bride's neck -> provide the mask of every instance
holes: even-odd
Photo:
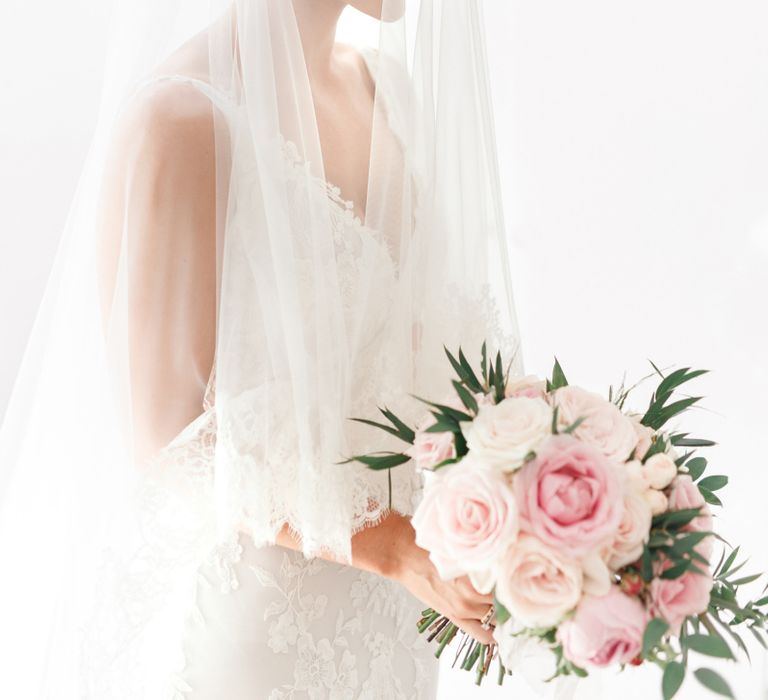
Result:
[[[325,73],[330,69],[338,19],[347,3],[342,0],[293,0],[293,5],[308,71],[310,75]]]

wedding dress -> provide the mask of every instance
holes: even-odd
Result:
[[[425,408],[409,395],[442,396],[450,387],[451,372],[442,348],[462,348],[476,362],[482,341],[514,358],[512,373],[521,368],[504,233],[480,16],[476,0],[383,0],[375,45],[360,50],[375,89],[365,217],[326,176],[299,26],[299,2],[255,0],[208,0],[135,0],[114,23],[123,41],[115,44],[100,127],[0,440],[0,463],[13,465],[0,514],[0,555],[16,564],[26,577],[0,579],[1,649],[19,660],[0,680],[1,697],[71,698],[165,700],[435,698],[437,665],[431,647],[415,628],[422,605],[397,583],[350,567],[351,535],[393,511],[409,515],[419,494],[419,477],[408,463],[387,474],[340,462],[345,458],[395,444],[350,417],[375,418],[377,406],[388,406],[410,424],[421,420]],[[149,94],[171,108],[174,128],[162,133],[178,163],[162,154],[158,179],[146,184],[150,152],[115,149],[116,133],[141,146],[148,130],[124,117]],[[194,133],[200,121],[189,117],[190,91],[209,105],[203,161],[179,135]],[[201,35],[206,55],[204,70],[162,60],[184,39],[196,46]],[[166,423],[180,427],[159,449],[145,450],[144,433]],[[275,546],[276,533],[286,526],[299,538],[301,553]],[[122,174],[106,205],[102,190],[114,167]],[[212,206],[195,192],[211,179]],[[199,328],[210,308],[215,322]],[[201,368],[211,368],[199,391]],[[341,564],[317,558],[328,552]]]
[[[302,554],[277,546],[255,547],[252,539],[238,532],[228,540],[216,544],[196,574],[194,604],[186,620],[182,647],[183,665],[171,681],[178,700],[229,700],[322,698],[421,699],[435,697],[437,668],[432,651],[414,625],[423,606],[398,584],[356,569],[316,558],[306,559]],[[367,337],[363,345],[366,357],[380,362],[383,358],[372,350],[392,299],[396,267],[386,243],[354,215],[352,202],[343,200],[337,187],[315,177],[310,182],[313,197],[328,201],[347,310],[361,290],[359,258],[372,259],[378,293],[375,305],[371,305]],[[183,473],[178,478],[212,480],[215,438],[215,372],[211,375],[205,394],[202,415],[154,459],[153,470],[167,470],[169,461]],[[388,496],[385,475],[349,469],[349,479],[356,481],[354,500],[367,506],[357,514],[354,530],[376,523],[384,514]],[[353,409],[361,415],[387,391],[385,367],[361,364],[358,378],[361,389],[354,396]],[[393,475],[393,501],[399,511],[406,513],[419,485],[414,473],[405,469]],[[304,165],[293,142],[284,141],[283,152],[287,178],[295,177],[294,187],[301,188]],[[222,112],[233,107],[208,84],[182,76],[167,76],[152,80],[186,83],[209,97]],[[371,71],[375,71],[375,56],[366,51],[365,57]],[[124,601],[125,605],[149,604],[135,598]],[[290,459],[290,447],[285,447],[285,459]],[[302,209],[291,207],[295,217]]]

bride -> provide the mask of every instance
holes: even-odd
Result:
[[[480,625],[493,600],[476,592],[466,578],[442,582],[425,552],[416,545],[409,517],[419,490],[419,476],[408,463],[387,474],[341,463],[352,455],[380,449],[380,434],[350,417],[374,418],[379,405],[418,422],[424,412],[410,395],[441,395],[451,385],[442,345],[476,355],[483,340],[520,360],[509,279],[479,6],[476,0],[146,0],[118,5],[100,124],[0,437],[0,554],[18,573],[0,582],[1,649],[18,661],[0,681],[3,697],[206,700],[435,697],[437,663],[415,626],[423,607],[440,609],[471,635],[488,642],[491,633]],[[339,42],[340,24],[351,16],[361,26],[375,22],[372,46]]]

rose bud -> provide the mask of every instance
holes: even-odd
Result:
[[[651,456],[644,464],[642,469],[645,479],[650,486],[655,489],[662,489],[668,486],[673,480],[677,474],[677,466],[670,456],[664,453],[658,453]]]
[[[639,573],[632,571],[628,571],[621,575],[620,587],[625,594],[632,596],[638,595],[643,588],[644,584],[643,580]]]

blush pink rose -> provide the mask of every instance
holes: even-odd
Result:
[[[628,663],[641,651],[643,634],[649,617],[640,601],[623,593],[618,586],[613,585],[605,596],[585,596],[579,604],[573,617],[563,622],[558,631],[557,635],[563,646],[564,656],[573,663],[582,668],[590,666],[599,667]]]
[[[546,395],[546,382],[533,375],[528,375],[517,378],[510,378],[505,389],[505,397],[509,398],[522,396],[530,398],[544,398]]]
[[[668,499],[670,510],[683,510],[693,508],[701,508],[700,514],[684,528],[688,531],[712,532],[713,522],[711,512],[700,491],[689,475],[685,474],[679,474],[672,483]],[[708,560],[711,559],[714,543],[714,537],[706,537],[695,549]]]
[[[582,595],[583,573],[580,562],[555,549],[549,547],[533,536],[521,534],[516,543],[508,549],[499,566],[495,590],[497,598],[519,624],[525,627],[549,627],[559,623],[563,616],[577,605]]]
[[[580,418],[584,419],[573,434],[581,440],[594,446],[604,455],[615,462],[623,463],[629,460],[634,453],[639,440],[633,421],[622,413],[617,406],[599,395],[576,386],[565,386],[554,393],[554,401],[558,409],[558,422],[563,428],[573,424]]]
[[[679,634],[681,626],[687,616],[699,614],[707,609],[709,602],[713,581],[710,574],[700,574],[693,572],[687,572],[680,577],[673,579],[654,578],[649,587],[652,614],[665,620],[674,634]]]
[[[631,491],[624,496],[623,514],[612,543],[607,549],[607,563],[614,570],[618,569],[637,560],[641,555],[645,544],[649,538],[652,519],[651,509],[643,497],[635,492]]]
[[[434,469],[435,466],[448,459],[454,459],[456,455],[455,441],[454,434],[450,432],[427,432],[425,428],[416,431],[413,445],[405,451],[414,461],[417,470]]]
[[[430,470],[446,459],[454,459],[456,454],[454,433],[442,432],[438,433],[428,432],[428,428],[436,423],[436,419],[431,413],[427,413],[418,426],[415,432],[414,444],[404,452],[413,459],[417,470]],[[443,404],[460,411],[466,411],[465,406],[454,392],[444,397]],[[476,395],[479,401],[480,394]]]
[[[514,495],[502,473],[470,455],[458,462],[431,474],[425,485],[424,495],[417,508],[412,519],[417,545],[427,550],[441,578],[448,579],[475,571],[482,572],[490,571],[517,537],[519,529],[517,508]]]
[[[542,445],[535,458],[520,469],[514,480],[514,489],[517,497],[522,529],[535,535],[549,545],[576,555],[583,554],[597,546],[613,539],[622,517],[623,495],[616,466],[607,460],[596,448],[569,435],[561,434],[549,438]]]

